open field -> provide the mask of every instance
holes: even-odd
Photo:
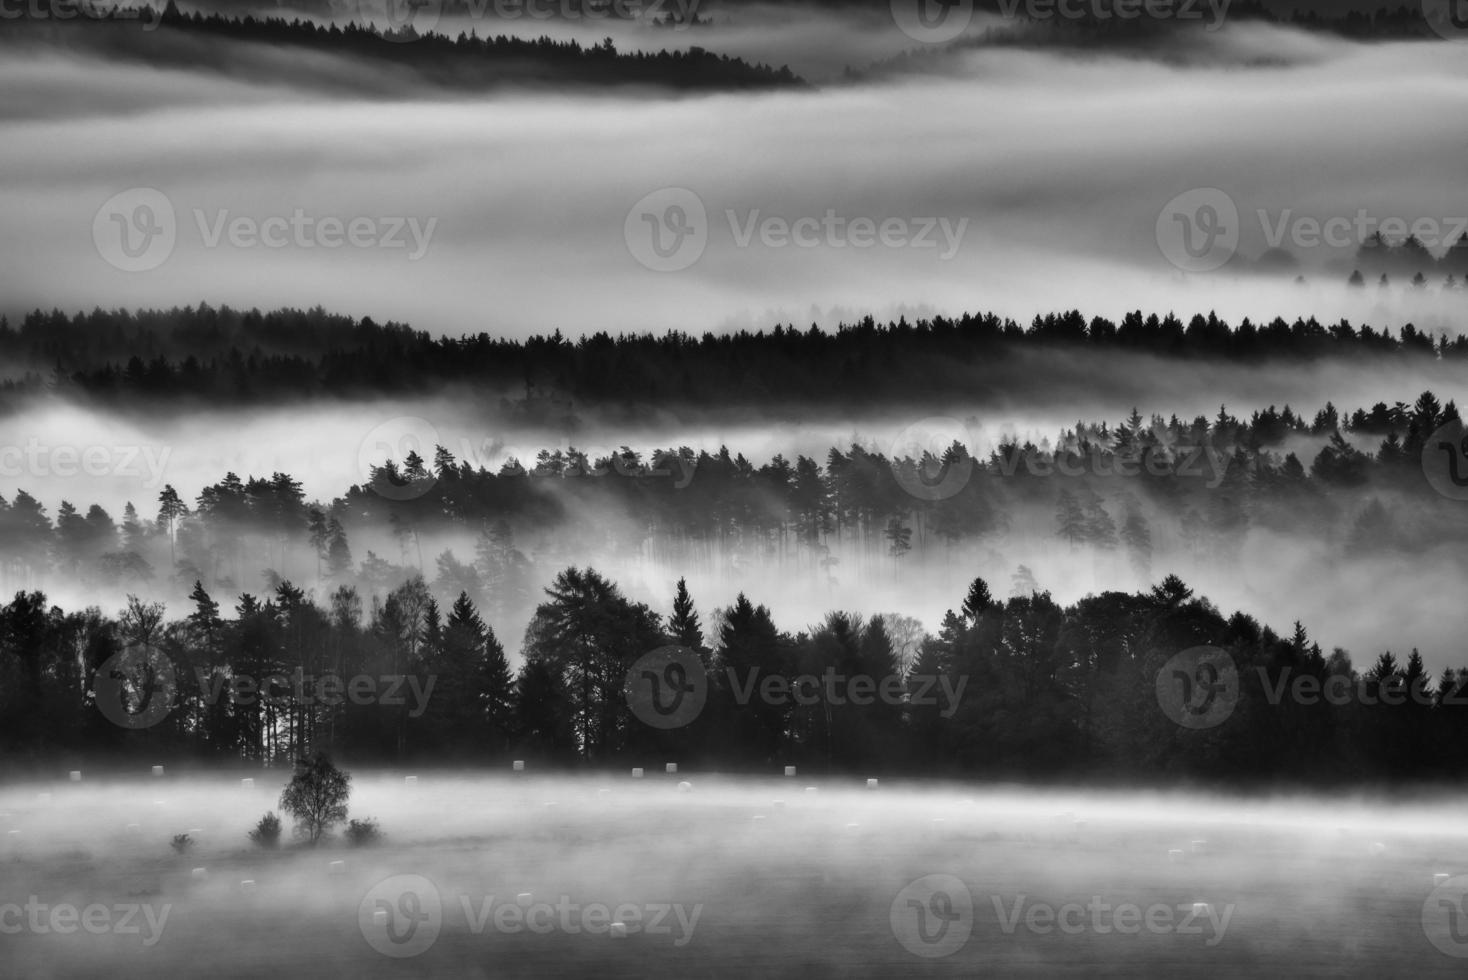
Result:
[[[6,786],[0,793],[1,906],[0,962],[0,975],[31,977],[445,976],[894,976],[1461,975],[1466,961],[1437,949],[1429,931],[1449,950],[1467,877],[1434,890],[1434,875],[1468,872],[1461,798],[1381,805],[1345,800],[1263,800],[922,785],[813,777],[753,779],[648,771],[647,778],[421,775],[357,772],[350,814],[377,817],[388,837],[373,849],[352,849],[338,838],[319,848],[256,849],[244,835],[274,803],[284,776],[260,772],[249,789],[237,777],[189,776]],[[180,857],[168,841],[186,831],[198,844]],[[937,894],[917,880],[950,875]],[[608,919],[625,923],[628,936],[612,937]],[[391,908],[395,945],[379,908]],[[80,909],[80,926],[56,906]],[[136,905],[129,932],[120,909]]]

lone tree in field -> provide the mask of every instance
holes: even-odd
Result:
[[[296,820],[295,833],[301,837],[308,837],[313,847],[334,824],[345,822],[347,815],[347,802],[350,792],[350,774],[338,770],[324,753],[317,753],[313,760],[298,760],[291,782],[283,791],[280,800],[280,808]]]

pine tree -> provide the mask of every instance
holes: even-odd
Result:
[[[1055,518],[1057,536],[1067,541],[1073,548],[1086,539],[1086,525],[1085,516],[1074,496],[1067,490],[1061,490],[1058,498]]]
[[[327,566],[328,576],[332,579],[339,579],[350,573],[353,563],[352,556],[345,531],[337,518],[333,516],[328,523],[328,537]]]
[[[986,582],[981,578],[976,577],[970,586],[962,606],[963,615],[973,621],[977,621],[981,615],[993,605],[993,599]]]
[[[680,645],[696,651],[703,651],[704,643],[700,620],[686,585],[686,580],[680,577],[677,586],[673,606],[673,614],[669,621],[669,631]]]

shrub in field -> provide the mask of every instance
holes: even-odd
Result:
[[[171,847],[180,855],[186,854],[193,846],[194,842],[188,833],[174,835],[171,842]]]
[[[363,820],[351,819],[344,834],[351,845],[355,846],[369,846],[378,842],[382,837],[378,822],[374,819],[368,818]]]
[[[281,832],[281,822],[278,816],[272,812],[268,812],[260,818],[254,829],[248,832],[249,838],[261,848],[277,848]]]
[[[291,781],[282,793],[280,800],[280,809],[294,818],[296,835],[307,839],[314,846],[333,825],[345,821],[347,816],[347,803],[350,792],[350,774],[338,770],[324,753],[318,753],[314,758],[297,762]]]

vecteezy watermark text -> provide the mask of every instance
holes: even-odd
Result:
[[[15,902],[0,903],[0,935],[18,935],[24,933],[39,935],[72,935],[80,930],[93,935],[141,935],[142,946],[151,948],[160,940],[173,906],[167,903],[157,907],[146,903],[89,904],[83,907],[68,903],[46,904],[32,894],[23,905]]]
[[[0,445],[0,476],[8,478],[27,476],[39,478],[58,477],[144,477],[143,487],[151,489],[160,487],[172,448],[167,446],[133,445],[102,446],[44,445],[34,436],[21,445]]]
[[[1134,902],[1114,902],[1096,894],[1087,900],[1055,904],[1035,900],[1023,893],[1012,897],[989,895],[995,922],[1003,936],[1012,936],[1022,928],[1031,934],[1076,936],[1084,934],[1133,936],[1145,933],[1154,935],[1205,936],[1204,946],[1213,948],[1223,941],[1236,907],[1231,904],[1217,907],[1208,902],[1139,904]],[[911,881],[898,892],[890,907],[889,919],[894,939],[912,954],[933,960],[953,955],[966,946],[984,909],[961,878],[948,874],[933,874]]]
[[[510,935],[529,933],[626,937],[635,933],[651,937],[670,937],[673,947],[682,948],[691,942],[704,906],[700,903],[690,907],[679,903],[625,903],[579,902],[564,894],[551,901],[522,892],[511,899],[488,895],[459,894],[453,904],[447,904],[433,881],[421,875],[396,875],[380,881],[367,891],[358,906],[358,926],[365,940],[374,950],[393,958],[409,958],[426,952],[435,942],[450,911],[460,913],[468,933],[477,937],[488,931]]]
[[[768,249],[889,249],[938,250],[937,259],[947,262],[956,256],[969,226],[968,218],[843,215],[831,207],[820,215],[774,215],[757,208],[738,210],[730,208],[723,211],[733,246],[742,250],[757,246]],[[713,227],[702,199],[690,189],[673,187],[661,189],[642,198],[629,211],[624,222],[624,240],[633,258],[647,269],[660,272],[683,271],[699,261],[710,242]]]
[[[1259,226],[1259,239],[1268,250],[1306,251],[1323,248],[1342,249],[1367,249],[1396,246],[1412,238],[1429,251],[1440,251],[1457,243],[1468,231],[1468,217],[1442,216],[1405,217],[1372,214],[1368,208],[1358,208],[1353,214],[1317,215],[1298,213],[1293,207],[1276,210],[1257,208],[1252,216]],[[1184,271],[1198,273],[1212,272],[1231,262],[1241,247],[1246,222],[1235,198],[1219,188],[1198,188],[1179,194],[1162,207],[1155,226],[1158,246],[1169,263]]]
[[[343,676],[332,673],[308,676],[301,667],[289,672],[275,672],[258,679],[250,675],[195,668],[196,697],[205,704],[214,705],[227,695],[231,704],[247,707],[338,706],[345,704],[406,708],[409,717],[416,718],[425,714],[437,680],[437,675],[392,674]],[[119,727],[134,730],[150,728],[166,719],[176,706],[180,695],[178,676],[171,659],[153,644],[133,643],[101,664],[93,677],[93,690],[97,711]]]
[[[998,12],[1003,19],[1040,22],[1065,21],[1107,22],[1148,20],[1182,22],[1204,22],[1206,31],[1215,32],[1224,25],[1232,0],[998,0]],[[894,23],[907,36],[922,43],[943,45],[960,37],[972,24],[975,12],[973,0],[891,0],[890,7]]]
[[[813,706],[817,705],[866,707],[879,703],[894,706],[936,707],[945,719],[956,713],[968,681],[967,676],[913,674],[878,678],[860,674],[847,675],[830,666],[821,673],[790,676],[763,672],[757,667],[742,672],[731,666],[723,671],[724,687],[741,707],[756,699],[770,706]],[[710,676],[695,650],[671,644],[643,655],[629,669],[624,680],[624,696],[635,717],[654,728],[667,729],[685,726],[698,717],[708,699]]]
[[[315,214],[297,206],[289,213],[260,216],[235,213],[226,208],[209,210],[195,207],[191,212],[201,245],[208,250],[218,248],[282,250],[287,248],[335,250],[403,250],[411,263],[426,256],[439,219],[398,216],[346,216]],[[94,216],[92,232],[94,244],[100,256],[111,266],[126,272],[147,272],[162,266],[174,252],[181,230],[172,199],[154,188],[135,188],[119,193],[103,203]]]
[[[147,4],[136,6],[99,2],[95,0],[0,0],[0,21],[15,20],[46,20],[67,21],[81,18],[92,20],[141,21],[143,30],[151,32],[161,24],[162,12]]]

